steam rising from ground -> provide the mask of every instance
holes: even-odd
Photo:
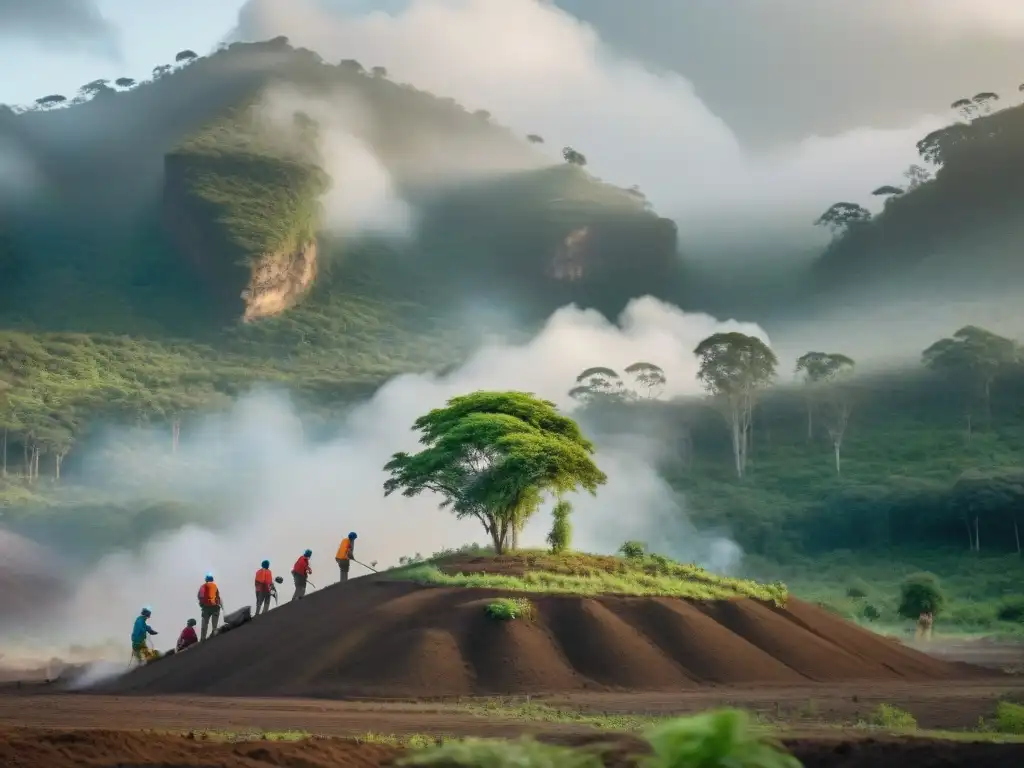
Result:
[[[305,438],[299,417],[284,394],[259,391],[239,400],[228,413],[210,419],[184,436],[178,456],[167,457],[167,435],[114,432],[82,470],[85,477],[101,477],[109,488],[117,488],[122,477],[142,479],[154,495],[208,499],[223,511],[226,527],[192,526],[152,538],[138,553],[123,552],[106,557],[93,572],[77,580],[80,585],[68,605],[41,619],[35,628],[52,641],[95,643],[110,639],[127,645],[132,620],[144,604],[154,608],[153,624],[161,633],[159,647],[169,647],[187,618],[197,613],[195,594],[207,569],[216,573],[228,611],[253,602],[252,577],[262,559],[269,558],[276,573],[288,578],[281,596],[290,597],[290,566],[305,547],[314,550],[312,582],[320,588],[338,580],[333,555],[340,539],[353,529],[360,534],[356,554],[363,563],[393,564],[403,555],[431,552],[486,538],[478,525],[437,510],[437,498],[382,497],[383,465],[394,451],[416,449],[413,419],[455,395],[479,389],[526,389],[570,407],[566,393],[581,370],[597,364],[621,368],[640,359],[661,364],[669,379],[669,395],[696,391],[693,347],[711,332],[733,329],[763,335],[755,326],[681,312],[647,297],[630,303],[616,327],[594,312],[569,307],[556,312],[532,342],[517,346],[494,341],[449,375],[410,374],[390,381],[369,401],[351,410],[335,438],[317,444]],[[725,535],[698,535],[686,521],[684,502],[660,479],[655,466],[666,443],[664,435],[642,434],[600,442],[597,459],[610,481],[596,498],[576,498],[576,546],[610,552],[627,539],[648,540],[658,551],[725,569],[735,566],[740,551]],[[521,544],[540,546],[551,522],[545,507],[526,531]]]
[[[317,155],[317,162],[331,178],[331,187],[322,200],[324,211],[323,225],[326,230],[341,235],[367,234],[410,237],[414,229],[413,209],[400,197],[390,173],[364,138],[372,127],[372,117],[357,97],[339,90],[326,95],[313,95],[289,86],[277,86],[266,92],[258,108],[258,115],[275,133],[275,138],[285,144],[297,145],[294,117],[302,112],[319,125]],[[296,146],[297,152],[308,153],[311,148]]]

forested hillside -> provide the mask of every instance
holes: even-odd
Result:
[[[903,178],[881,179],[872,194],[885,200],[884,209],[874,216],[857,202],[839,202],[830,207],[816,223],[833,231],[834,239],[817,264],[817,277],[821,284],[837,286],[859,278],[897,278],[913,275],[923,280],[967,282],[984,289],[1024,278],[1024,261],[1017,256],[1022,235],[1019,215],[1024,205],[1024,104],[1005,105],[996,93],[983,92],[969,99],[959,99],[950,106],[957,112],[957,121],[922,138],[916,145],[922,164],[909,167]]]
[[[640,192],[609,186],[587,172],[585,155],[571,148],[542,152],[543,137],[514,135],[486,113],[390,80],[385,68],[347,60],[332,65],[280,38],[268,42],[227,46],[206,58],[185,50],[146,81],[87,82],[76,96],[42,95],[33,106],[0,108],[0,142],[31,170],[16,193],[0,195],[0,376],[5,394],[0,415],[7,455],[27,456],[29,479],[55,474],[96,423],[155,424],[175,435],[188,414],[218,406],[256,381],[286,384],[309,408],[330,409],[350,402],[397,372],[452,364],[476,338],[454,311],[467,299],[505,301],[527,327],[569,300],[616,311],[635,294],[664,291],[674,277],[677,258],[674,224],[652,212]],[[321,195],[348,183],[324,139],[331,130],[363,142],[422,218],[415,238],[399,240],[332,228]]]

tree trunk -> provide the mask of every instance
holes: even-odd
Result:
[[[23,438],[23,475],[26,480],[30,482],[31,480],[31,467],[29,449],[29,443],[28,438]]]
[[[6,478],[8,474],[8,468],[7,463],[8,457],[7,453],[8,441],[8,430],[5,426],[3,430],[2,443],[2,467],[0,467],[0,476]]]
[[[61,477],[61,472],[63,459],[66,453],[62,451],[55,454],[55,480],[59,481]]]
[[[974,543],[971,529],[969,519],[965,517],[964,520],[965,526],[968,533],[969,547],[969,552],[974,552]]]
[[[744,470],[742,458],[742,452],[741,441],[745,438],[741,434],[740,415],[737,409],[732,412],[732,437],[735,467],[739,479],[743,479]]]
[[[1014,529],[1016,548],[1017,554],[1020,555],[1021,553],[1021,548],[1019,532],[1017,520],[1014,514]]]
[[[808,402],[807,407],[807,440],[810,442],[813,438],[813,408],[810,402]]]
[[[176,454],[178,449],[180,436],[180,431],[181,425],[180,420],[176,419],[172,423],[171,427],[172,431],[172,454]]]
[[[496,521],[493,520],[485,526],[492,539],[492,544],[496,555],[501,555],[503,552],[502,542],[499,537],[499,533]]]
[[[979,523],[979,516],[975,515],[974,523],[975,525],[975,551],[980,553],[980,546]]]
[[[833,440],[835,462],[835,466],[837,474],[837,476],[841,476],[841,441]]]
[[[39,476],[39,469],[41,453],[41,449],[37,446],[35,449],[34,464],[34,479],[38,480]]]

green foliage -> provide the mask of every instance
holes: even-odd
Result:
[[[996,732],[1007,734],[1024,735],[1024,706],[1007,701],[1001,701],[997,703],[994,721],[991,725]]]
[[[533,604],[526,598],[500,598],[484,606],[484,612],[488,618],[498,621],[508,621],[522,618],[529,619],[533,614]]]
[[[800,768],[800,762],[781,747],[754,730],[748,714],[739,710],[718,710],[690,717],[673,720],[656,727],[645,735],[652,748],[652,754],[643,761],[644,768],[682,768],[686,766],[729,766],[737,768]]]
[[[851,582],[847,588],[846,593],[847,597],[854,599],[862,599],[867,597],[870,593],[870,587],[863,579],[857,578]]]
[[[552,511],[552,527],[546,538],[551,554],[562,554],[570,549],[572,534],[572,526],[569,518],[573,508],[570,502],[559,499]]]
[[[497,553],[503,553],[510,540],[539,505],[544,492],[565,493],[581,487],[593,494],[607,479],[592,461],[593,444],[582,435],[575,421],[558,413],[553,403],[522,392],[479,392],[450,399],[446,407],[433,410],[414,423],[414,429],[422,433],[420,442],[427,447],[417,454],[397,453],[384,467],[392,476],[385,482],[385,495],[400,489],[409,498],[427,490],[442,496],[441,508],[450,508],[459,517],[474,517],[482,523]]]
[[[1020,596],[1015,596],[1004,599],[997,609],[997,616],[999,620],[1003,621],[1020,623],[1024,621],[1024,597]]]
[[[636,560],[644,558],[646,554],[647,547],[646,543],[632,540],[624,543],[620,546],[618,551],[626,558],[632,560]]]
[[[900,589],[900,601],[898,609],[899,615],[909,619],[916,619],[923,613],[930,613],[937,616],[944,610],[946,599],[938,579],[934,574],[926,573],[919,573],[908,576],[902,583]]]
[[[603,764],[598,754],[588,750],[545,744],[528,737],[523,737],[517,740],[487,739],[468,738],[422,749],[399,759],[397,764],[407,766],[439,766],[446,768],[453,766],[464,766],[468,768],[601,768]]]
[[[869,719],[870,724],[876,727],[894,730],[916,730],[917,722],[913,715],[906,711],[883,702],[871,712]]]

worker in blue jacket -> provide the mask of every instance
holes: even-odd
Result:
[[[134,622],[131,638],[132,648],[132,659],[142,663],[149,661],[158,655],[154,650],[148,647],[147,642],[149,636],[159,634],[149,626],[148,621],[152,613],[150,607],[144,607]]]

